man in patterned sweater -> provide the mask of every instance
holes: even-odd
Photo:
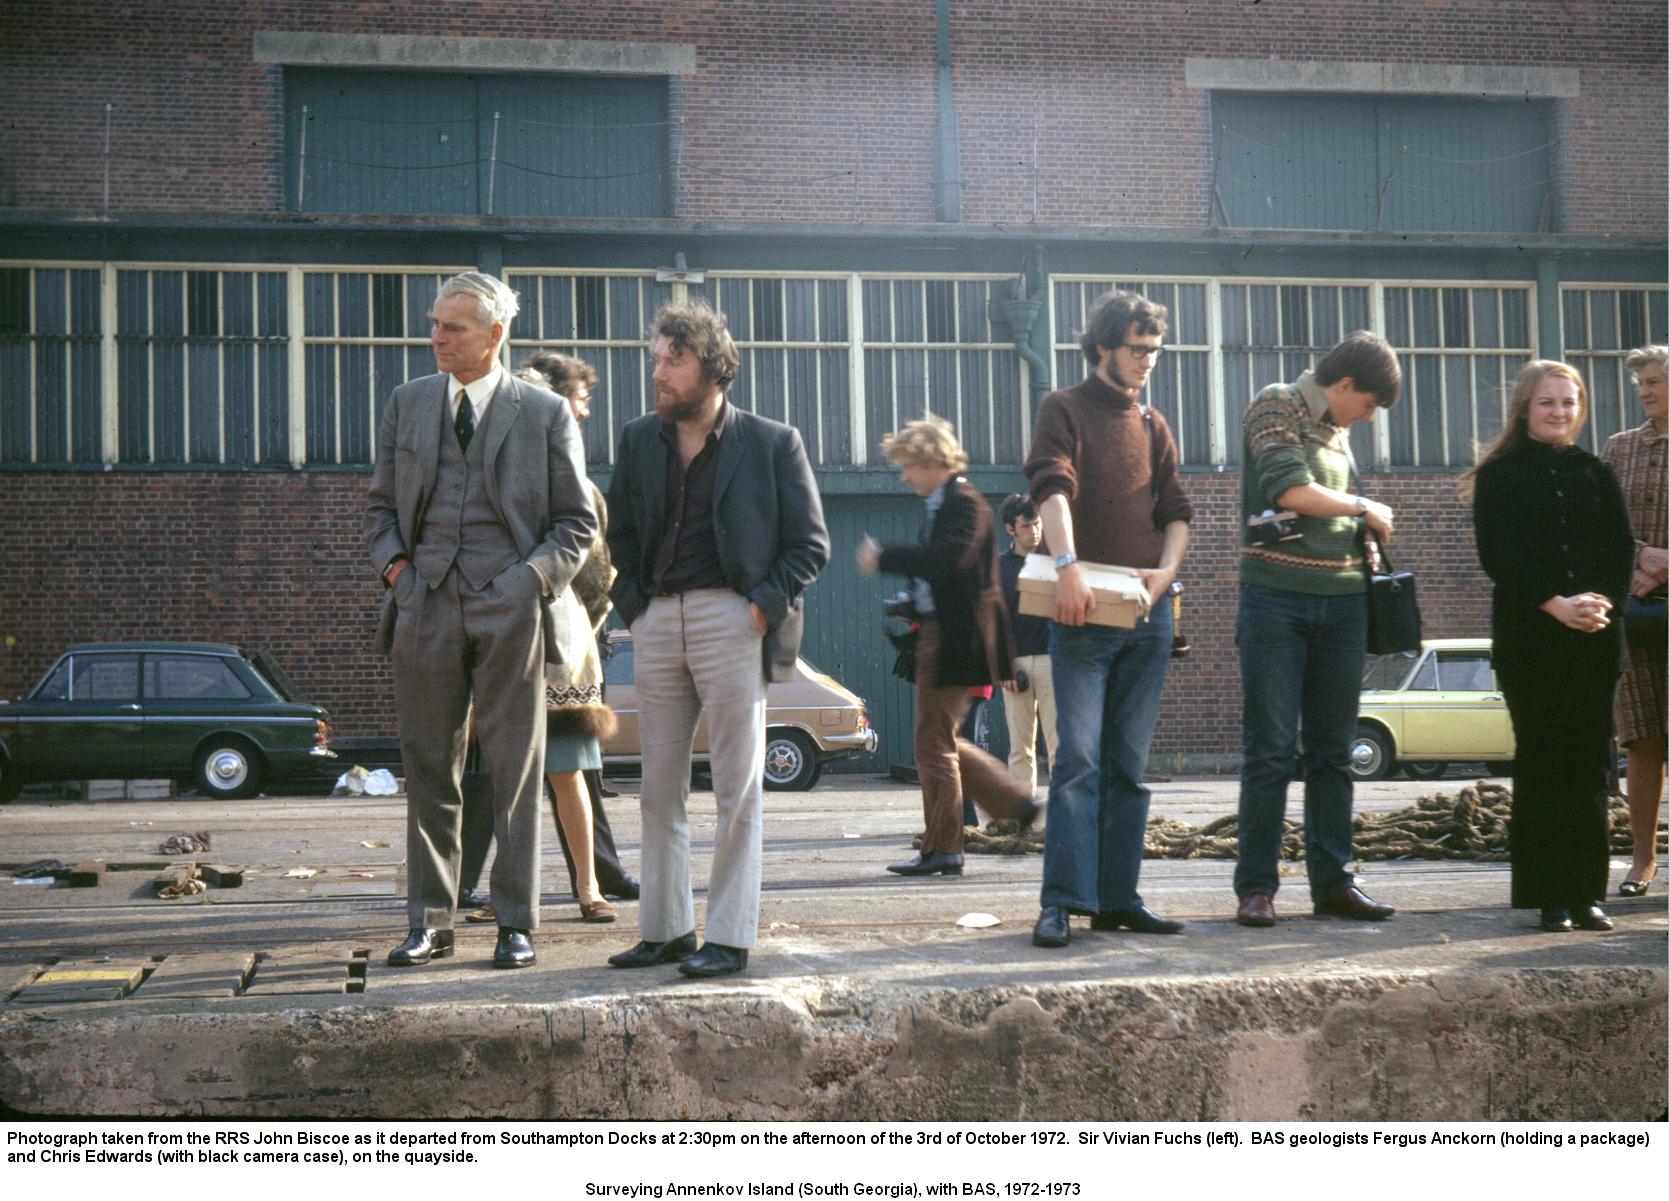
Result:
[[[1296,775],[1304,781],[1306,862],[1315,913],[1364,920],[1382,920],[1395,912],[1357,889],[1347,864],[1352,860],[1352,785],[1346,764],[1356,726],[1367,631],[1363,525],[1382,543],[1389,541],[1394,525],[1390,507],[1351,493],[1348,426],[1396,403],[1402,379],[1394,351],[1377,335],[1356,331],[1333,348],[1295,383],[1265,387],[1245,415],[1237,634],[1242,677],[1244,750],[1239,807],[1239,852],[1234,881],[1241,926],[1272,927],[1288,781]]]

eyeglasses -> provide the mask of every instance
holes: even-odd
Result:
[[[1150,345],[1123,343],[1122,347],[1129,352],[1132,358],[1139,362],[1157,358],[1164,348],[1159,345]]]

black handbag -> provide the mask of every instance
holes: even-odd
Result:
[[[1422,628],[1413,572],[1395,570],[1382,546],[1367,530],[1364,522],[1364,571],[1368,580],[1367,599],[1368,619],[1367,652],[1376,655],[1420,651],[1422,642]],[[1346,436],[1345,451],[1353,482],[1359,495],[1362,491],[1361,478]],[[1374,558],[1367,547],[1370,540],[1377,549],[1382,571],[1373,570]]]
[[[1368,624],[1367,651],[1372,654],[1387,654],[1421,650],[1422,630],[1413,572],[1396,570],[1380,546],[1379,555],[1384,571],[1373,571],[1371,557],[1365,567],[1368,578]]]
[[[1624,621],[1627,641],[1630,647],[1650,652],[1661,658],[1669,646],[1669,613],[1666,609],[1666,594],[1659,592],[1643,597],[1630,595],[1625,602]]]

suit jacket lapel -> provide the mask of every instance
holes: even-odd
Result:
[[[666,509],[667,476],[670,454],[675,452],[661,436],[660,427],[656,426],[651,431],[646,443],[643,468],[645,511],[644,531],[649,535],[647,543],[650,555],[657,553],[664,530]]]
[[[482,465],[487,493],[491,504],[504,517],[499,501],[497,472],[495,467],[497,456],[515,423],[521,406],[520,392],[515,379],[506,372],[489,405],[484,427],[478,436],[484,438]]]
[[[714,471],[713,505],[716,510],[743,457],[743,439],[739,412],[733,411],[727,415],[727,427],[720,439]],[[727,398],[725,403],[728,407],[730,403]]]

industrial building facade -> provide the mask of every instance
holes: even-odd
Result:
[[[801,430],[824,492],[836,557],[808,598],[807,657],[868,698],[884,744],[872,765],[909,760],[910,695],[889,673],[876,583],[851,569],[860,536],[913,538],[920,510],[877,453],[880,436],[928,410],[954,421],[973,460],[969,478],[994,497],[1017,487],[1038,401],[1086,371],[1074,339],[1088,305],[1109,286],[1134,287],[1169,306],[1172,329],[1150,395],[1175,428],[1197,517],[1183,580],[1192,657],[1175,663],[1154,749],[1177,766],[1231,763],[1238,746],[1234,529],[1241,414],[1259,386],[1294,377],[1345,331],[1376,329],[1404,358],[1405,400],[1354,438],[1370,491],[1399,510],[1400,564],[1419,572],[1429,635],[1481,634],[1489,603],[1453,478],[1500,423],[1507,382],[1530,357],[1565,357],[1590,381],[1589,446],[1641,420],[1621,362],[1629,347],[1665,339],[1665,14],[1659,3],[1595,5],[1578,26],[1555,3],[1345,4],[695,3],[650,8],[615,0],[558,5],[483,2],[457,14],[352,4],[12,4],[0,16],[5,115],[0,154],[0,692],[15,694],[69,641],[132,637],[228,640],[267,647],[350,738],[392,734],[392,677],[369,647],[379,589],[357,531],[381,407],[394,383],[432,371],[425,316],[437,281],[464,268],[500,273],[523,298],[508,357],[553,347],[588,359],[602,380],[585,440],[593,471],[605,481],[618,428],[651,406],[643,329],[660,302],[702,295],[725,313],[744,353],[732,400]]]

